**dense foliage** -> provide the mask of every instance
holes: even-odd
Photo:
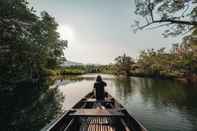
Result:
[[[61,69],[60,71],[60,75],[80,75],[86,73],[87,73],[86,68],[83,66],[69,66],[71,67],[66,67]]]
[[[0,64],[0,80],[2,81],[17,82],[22,81],[26,79],[31,79],[35,77],[38,78],[45,73],[47,69],[52,69],[56,67],[60,63],[64,60],[63,53],[63,49],[67,46],[67,41],[63,41],[59,39],[59,35],[56,30],[58,25],[53,17],[52,17],[46,12],[42,12],[40,17],[36,16],[33,8],[28,8],[28,3],[24,0],[1,0],[0,3]]]
[[[166,52],[164,47],[158,50],[151,49],[151,50],[142,51],[140,54],[139,58],[135,64],[134,64],[132,69],[131,72],[136,75],[149,76],[169,77],[172,78],[176,77],[181,78],[187,78],[188,81],[196,80],[197,72],[197,30],[194,30],[192,34],[184,37],[182,42],[179,44],[174,44],[170,51]]]
[[[131,57],[126,55],[127,54],[123,54],[123,56],[119,56],[116,58],[115,59],[116,62],[114,68],[114,73],[118,75],[122,75],[129,76],[130,75],[131,67],[134,63],[134,61]]]
[[[190,35],[188,35],[183,38],[181,43],[177,44],[173,44],[172,48],[169,50],[164,49],[166,48],[157,49],[159,50],[151,49],[141,51],[139,56],[137,60],[134,62],[134,60],[130,57],[125,55],[125,53],[123,56],[119,56],[114,60],[116,61],[115,65],[111,68],[116,75],[120,75],[131,76],[129,75],[138,76],[143,76],[165,78],[177,78],[195,82],[197,81],[197,29],[195,28]]]
[[[50,71],[49,75],[55,76],[56,75],[79,75],[87,73],[103,73],[112,74],[113,72],[113,70],[114,66],[112,65],[96,65],[93,64],[89,65],[80,65],[76,66],[62,67],[62,68],[55,71],[53,70]]]
[[[182,77],[186,78],[190,80],[196,79],[197,69],[197,56],[196,52],[197,42],[197,2],[194,0],[135,0],[136,9],[135,10],[135,15],[139,16],[135,23],[136,30],[151,27],[151,28],[164,27],[165,31],[163,33],[164,36],[173,35],[177,35],[186,33],[190,34],[184,37],[182,43],[174,44],[170,52],[168,52],[163,48],[155,51],[154,49],[143,51],[141,52],[138,60],[136,64],[132,68],[132,74],[145,76],[146,75],[150,76],[171,77],[171,78],[178,77]]]

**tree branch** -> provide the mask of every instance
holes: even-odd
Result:
[[[148,7],[150,14],[152,22],[153,20],[154,22],[153,11],[153,5],[150,0],[148,0]]]
[[[167,19],[161,20],[163,19],[159,20],[153,20],[152,22],[148,23],[145,25],[139,27],[139,29],[143,29],[153,24],[158,23],[164,23],[177,24],[181,24],[193,26],[191,25],[196,26],[197,26],[197,22],[195,21],[187,21],[177,20]]]
[[[197,21],[189,21],[175,20],[169,19],[166,19],[162,20],[156,20],[151,22],[154,23],[165,23],[166,22],[174,24],[179,24],[190,25],[197,26]]]
[[[152,27],[150,29],[156,29],[156,28],[159,28],[164,26],[167,26],[170,25],[171,23],[165,23],[157,26],[158,26]],[[148,29],[149,29],[149,28]]]

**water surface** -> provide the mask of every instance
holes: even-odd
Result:
[[[139,78],[135,77],[125,78],[119,78],[109,75],[102,75],[107,84],[106,90],[123,105],[124,105],[127,110],[148,129],[151,131],[197,131],[197,103],[195,99],[197,98],[197,90],[194,86],[184,85],[176,81],[152,79],[148,78]],[[67,84],[59,86],[60,92],[64,92],[63,93],[65,97],[63,104],[63,109],[69,109],[75,103],[83,96],[92,90],[96,75],[95,74],[89,75],[79,76],[82,78],[77,80],[72,80]]]
[[[197,87],[194,85],[184,85],[175,81],[133,77],[127,78],[120,78],[110,75],[101,75],[107,84],[106,90],[126,108],[130,114],[138,120],[150,131],[197,131],[197,104],[196,100],[197,96]],[[66,77],[63,81],[57,80],[46,92],[39,89],[47,88],[50,84],[41,85],[41,87],[28,87],[31,85],[22,85],[13,93],[9,93],[5,95],[0,95],[0,100],[1,104],[0,109],[0,121],[3,126],[0,127],[0,130],[5,131],[36,131],[40,129],[63,112],[69,109],[84,96],[92,90],[96,75],[97,74],[91,74],[74,77]]]

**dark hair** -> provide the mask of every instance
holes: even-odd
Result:
[[[102,81],[102,78],[99,74],[96,79],[97,83],[98,82]]]

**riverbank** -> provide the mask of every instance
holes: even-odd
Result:
[[[54,69],[47,70],[46,73],[47,76],[66,76],[77,75],[81,75],[89,73],[96,73],[109,74],[113,74],[113,69],[111,65],[81,65],[79,66],[73,66],[65,67],[61,67]]]
[[[48,76],[57,76],[72,75],[81,75],[87,73],[83,70],[79,69],[69,69],[65,68],[67,69],[58,69],[48,70],[46,74]]]
[[[170,75],[155,75],[151,74],[137,73],[130,73],[129,76],[137,77],[150,78],[159,79],[163,79],[174,80],[179,81],[183,83],[189,84],[190,83],[197,83],[197,75],[193,74],[185,76],[184,75],[180,76]]]
[[[84,68],[82,69],[78,67],[71,68],[59,69],[53,70],[49,70],[47,76],[48,76],[53,79],[62,79],[66,76],[71,77],[69,76],[74,76],[87,74],[96,73],[100,73],[105,74],[114,75],[113,70],[102,71],[98,70],[93,72],[88,70]],[[157,79],[170,80],[174,80],[179,81],[183,83],[189,84],[190,83],[197,83],[197,75],[182,75],[168,74],[162,75],[156,74],[140,73],[132,73],[131,71],[127,77],[137,77],[150,78]],[[116,76],[120,76],[117,74],[115,74]],[[122,76],[124,76],[123,74]]]

